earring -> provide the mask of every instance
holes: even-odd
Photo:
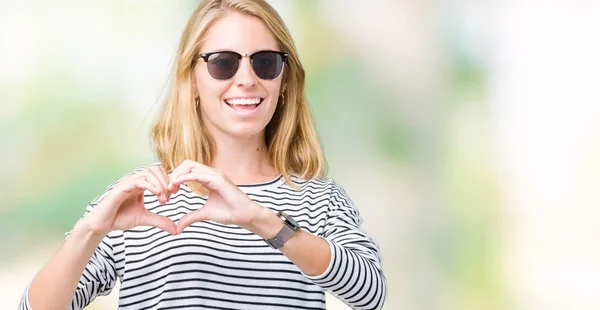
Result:
[[[199,102],[199,97],[197,97],[196,96],[195,101],[196,108],[198,108]]]
[[[283,93],[281,93],[280,96],[281,100],[280,101],[282,106],[284,105],[285,101],[285,97]]]

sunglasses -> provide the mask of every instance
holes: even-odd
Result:
[[[277,78],[281,73],[288,56],[286,52],[270,51],[259,51],[249,55],[248,54],[242,55],[236,52],[230,51],[220,51],[208,53],[200,53],[199,57],[203,59],[207,64],[208,72],[214,79],[221,80],[227,80],[234,77],[239,67],[242,57],[249,56],[252,68],[257,77],[264,80],[272,80]]]

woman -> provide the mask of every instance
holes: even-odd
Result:
[[[342,188],[332,180],[324,178],[325,164],[309,114],[304,94],[304,71],[289,33],[279,15],[265,1],[235,0],[209,0],[201,3],[187,24],[179,47],[170,91],[153,130],[153,138],[160,163],[137,169],[114,183],[87,208],[86,214],[73,228],[63,246],[31,282],[22,299],[21,309],[82,309],[98,295],[107,295],[120,279],[119,309],[152,309],[191,308],[216,309],[325,309],[324,290],[329,291],[355,309],[381,309],[386,295],[386,282],[381,269],[379,250],[372,240],[359,229],[360,219],[358,212]]]

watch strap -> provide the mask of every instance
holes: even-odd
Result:
[[[284,246],[285,243],[300,227],[293,219],[284,212],[280,211],[276,213],[277,217],[281,220],[284,225],[276,235],[273,239],[266,239],[265,242],[275,249],[278,249]]]
[[[295,230],[290,227],[289,226],[284,224],[280,231],[277,234],[274,238],[266,240],[269,245],[275,249],[278,249],[284,246],[285,242],[294,234]]]

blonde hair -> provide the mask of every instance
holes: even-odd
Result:
[[[201,3],[190,18],[183,32],[175,59],[169,87],[163,104],[152,130],[152,140],[159,159],[164,169],[170,172],[186,159],[193,160],[208,165],[212,162],[215,151],[214,141],[206,127],[202,122],[195,100],[191,75],[206,34],[209,27],[231,10],[259,18],[274,35],[281,50],[289,54],[282,78],[282,89],[285,89],[283,99],[265,129],[265,138],[271,163],[278,172],[282,174],[288,184],[293,185],[289,180],[292,175],[305,179],[326,176],[326,164],[310,115],[305,96],[305,72],[299,60],[295,46],[287,28],[278,13],[264,0],[208,0]],[[196,182],[189,185],[195,192],[206,193],[205,189]]]

